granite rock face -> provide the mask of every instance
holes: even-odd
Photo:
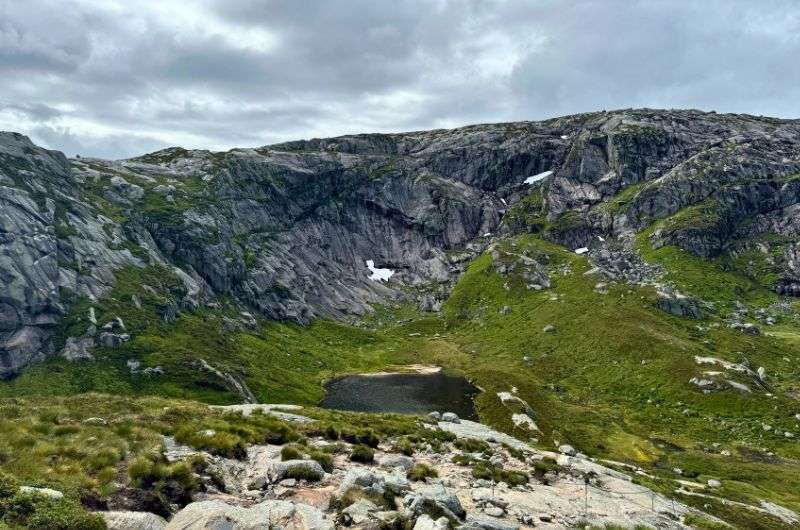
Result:
[[[636,258],[632,237],[662,219],[650,237],[654,246],[675,245],[705,258],[749,246],[762,235],[774,234],[789,242],[772,251],[780,278],[773,287],[783,294],[800,295],[800,261],[796,242],[800,226],[800,122],[689,111],[624,110],[578,115],[544,121],[488,125],[401,134],[367,134],[296,142],[218,153],[172,148],[129,160],[73,159],[36,146],[22,135],[0,132],[0,376],[11,376],[23,367],[59,352],[77,359],[89,358],[95,329],[69,341],[60,326],[64,315],[78,300],[99,300],[116,282],[119,269],[157,264],[173,273],[182,287],[175,302],[158,309],[166,322],[223,297],[240,305],[243,314],[307,323],[319,317],[340,319],[367,313],[376,302],[411,297],[425,310],[435,310],[465,266],[497,237],[531,231],[571,249],[590,249],[599,269],[629,281],[649,280],[655,274]]]

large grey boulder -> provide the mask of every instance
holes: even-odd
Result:
[[[318,509],[308,505],[281,500],[268,500],[248,508],[233,506],[217,500],[211,500],[191,503],[177,513],[166,526],[164,530],[271,530],[275,528],[281,528],[285,530],[334,530],[334,524],[330,518]]]
[[[460,423],[460,418],[455,413],[451,412],[446,412],[442,414],[441,419],[442,422],[453,423]]]
[[[395,468],[407,471],[411,469],[414,465],[414,459],[408,456],[399,454],[387,454],[380,458],[378,462],[380,467],[393,469]]]
[[[303,479],[313,481],[321,480],[325,476],[325,471],[319,463],[313,460],[289,460],[287,461],[275,462],[270,469],[270,478],[274,483],[289,478]]]
[[[408,480],[403,472],[385,473],[362,467],[355,467],[348,470],[341,482],[337,491],[337,495],[341,497],[349,491],[353,489],[361,489],[369,493],[381,496],[387,491],[393,494],[398,495],[408,491],[410,485]]]
[[[433,517],[445,516],[452,523],[458,523],[464,520],[466,513],[455,493],[446,489],[440,485],[434,485],[425,487],[407,494],[403,500],[403,505],[409,513],[416,517],[427,515]]]
[[[703,313],[697,300],[674,292],[659,292],[656,304],[658,308],[667,313],[672,315],[697,319],[703,319]]]
[[[106,523],[108,530],[164,530],[167,524],[166,520],[159,516],[148,512],[114,511],[97,512],[102,516]]]

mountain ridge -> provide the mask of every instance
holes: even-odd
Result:
[[[328,380],[346,374],[395,370],[411,364],[439,365],[463,375],[483,390],[474,400],[481,422],[548,450],[567,443],[592,458],[615,460],[640,471],[638,483],[745,528],[792,527],[764,507],[764,501],[800,514],[800,448],[800,330],[800,248],[800,122],[686,111],[622,110],[535,122],[473,126],[456,130],[315,140],[221,153],[168,149],[126,160],[71,159],[37,147],[17,134],[0,135],[0,358],[0,394],[9,408],[31,396],[43,403],[93,392],[135,399],[150,396],[223,404],[247,402],[319,404]],[[387,281],[374,280],[366,262],[394,272]],[[710,492],[697,485],[711,480],[723,485]],[[104,480],[89,468],[86,480]]]
[[[429,292],[416,294],[420,304],[435,309],[464,266],[448,258],[447,252],[459,250],[474,258],[486,247],[486,233],[512,234],[541,228],[544,238],[574,249],[598,243],[596,237],[626,240],[652,223],[693,205],[705,207],[704,227],[690,226],[691,218],[659,229],[652,235],[657,246],[674,244],[703,257],[717,256],[730,241],[768,232],[795,236],[799,230],[794,214],[800,195],[800,163],[797,156],[800,135],[797,121],[683,111],[653,111],[644,109],[582,114],[543,121],[469,126],[451,130],[342,137],[284,143],[257,149],[236,149],[223,153],[169,149],[126,160],[68,159],[57,153],[39,149],[13,133],[3,157],[10,170],[3,200],[23,214],[3,231],[13,233],[13,225],[26,217],[65,233],[51,241],[61,247],[27,257],[31,261],[56,255],[63,261],[95,253],[97,264],[88,276],[66,266],[42,272],[56,290],[63,288],[93,298],[112,283],[113,270],[124,264],[141,266],[139,258],[113,245],[125,245],[160,262],[186,265],[180,276],[194,297],[232,295],[246,309],[273,318],[307,323],[315,318],[365,314],[373,303],[423,285]],[[35,319],[51,320],[60,313],[61,297],[48,295],[5,302],[2,355],[6,375],[37,355],[33,349],[55,349]],[[392,284],[405,287],[398,290],[366,280],[362,272],[366,259],[399,271]],[[796,247],[788,248],[779,290],[786,293],[800,292]],[[46,197],[37,187],[59,186],[59,204],[42,205],[52,221],[19,202],[22,195]],[[26,286],[23,264],[2,262],[7,276]],[[525,185],[524,178],[549,171],[555,172],[536,186]],[[71,248],[75,222],[84,224],[80,243]],[[11,352],[27,343],[34,344],[15,361]],[[14,161],[32,166],[13,175]],[[30,172],[47,174],[38,182],[28,181]],[[199,299],[183,299],[186,307],[197,307]],[[36,306],[53,307],[39,318]],[[26,328],[10,322],[14,320],[34,323]],[[756,226],[741,227],[752,219]]]

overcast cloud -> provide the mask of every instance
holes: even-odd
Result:
[[[626,107],[691,108],[800,118],[800,1],[671,0],[520,1],[372,0],[303,1],[209,0],[98,1],[81,0],[0,0],[0,129],[23,132],[42,145],[74,154],[122,158],[173,145],[214,149],[262,145],[286,140],[365,132],[387,132],[459,126],[472,123],[539,119],[578,112]]]

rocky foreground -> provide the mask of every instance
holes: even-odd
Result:
[[[446,417],[429,427],[452,433],[456,441],[436,450],[430,446],[409,456],[399,453],[391,440],[383,441],[367,462],[355,462],[354,446],[340,442],[333,444],[323,438],[309,439],[307,445],[332,453],[332,465],[327,472],[317,461],[299,457],[286,460],[286,445],[255,445],[248,448],[246,458],[239,460],[217,457],[165,439],[165,457],[170,461],[182,461],[200,454],[207,460],[206,489],[168,521],[155,514],[139,511],[101,512],[111,530],[250,530],[274,528],[296,529],[371,528],[413,528],[420,530],[453,528],[497,530],[618,525],[625,527],[688,528],[683,522],[690,513],[699,516],[700,512],[634,483],[631,476],[576,453],[568,444],[560,447],[558,453],[537,450],[520,441],[475,422]],[[258,405],[225,406],[248,414],[258,408],[290,421],[305,422],[311,421],[296,412],[298,407]],[[507,475],[513,484],[491,478],[476,478],[476,462],[484,462]]]

